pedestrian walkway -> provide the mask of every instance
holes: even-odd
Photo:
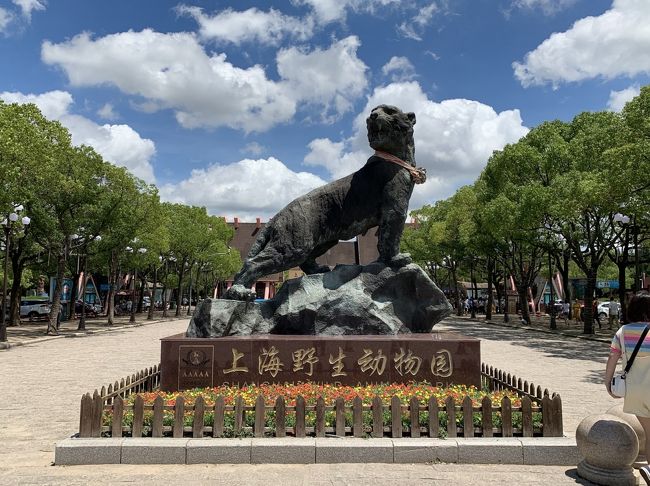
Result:
[[[78,330],[79,317],[61,322],[57,334],[47,334],[47,320],[31,321],[21,321],[20,326],[7,326],[7,342],[0,342],[0,350],[33,343],[68,337],[81,337],[99,333],[119,331],[125,328],[134,327],[178,319],[187,319],[186,310],[182,309],[181,316],[175,317],[173,310],[168,311],[168,317],[162,317],[162,311],[154,311],[153,320],[149,320],[147,312],[136,314],[136,323],[130,323],[130,315],[123,315],[115,316],[113,326],[108,326],[106,317],[87,317],[85,321],[85,330]]]
[[[439,484],[469,485],[502,484],[535,485],[590,484],[576,479],[575,468],[538,466],[437,464],[431,465],[372,464],[298,465],[98,466],[51,467],[55,442],[73,434],[78,426],[79,401],[82,394],[159,362],[160,338],[185,331],[188,323],[186,319],[138,327],[125,326],[115,331],[90,335],[77,339],[59,339],[30,343],[0,352],[0,367],[3,377],[0,384],[0,484],[118,484],[125,483],[156,484],[166,483],[201,484],[259,485],[277,482],[286,485],[333,485],[343,484],[406,485]],[[561,393],[565,404],[565,430],[572,433],[579,419],[586,415],[604,410],[615,402],[607,396],[598,381],[603,371],[606,345],[599,342],[505,328],[466,319],[449,318],[435,328],[458,331],[482,339],[482,359],[491,364],[537,382],[542,386]],[[567,382],[557,383],[559,377]]]

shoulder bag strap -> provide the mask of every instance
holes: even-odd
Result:
[[[638,341],[632,354],[629,360],[628,361],[624,371],[624,375],[628,373],[639,350],[649,330],[649,326],[647,325],[646,325],[644,330]]]

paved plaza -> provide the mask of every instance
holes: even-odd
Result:
[[[61,338],[18,346],[0,352],[0,368],[3,372],[0,393],[0,484],[103,484],[181,482],[185,484],[265,484],[280,482],[285,485],[304,484],[447,484],[462,485],[501,484],[590,484],[575,478],[575,468],[530,466],[437,464],[433,465],[373,464],[308,465],[86,466],[65,467],[52,466],[55,443],[77,431],[79,401],[82,394],[158,362],[160,349],[159,339],[186,330],[188,320],[184,319],[121,329],[74,338]],[[601,383],[608,347],[607,342],[500,326],[463,318],[449,318],[435,328],[461,332],[482,339],[482,361],[562,394],[565,435],[573,436],[577,425],[584,416],[603,411],[617,403],[607,395]]]

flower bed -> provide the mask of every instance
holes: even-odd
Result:
[[[491,437],[536,436],[563,437],[561,396],[515,376],[482,364],[481,369],[482,388],[459,386],[438,388],[426,383],[393,384],[351,387],[309,383],[200,389],[177,393],[159,392],[160,370],[155,366],[83,396],[81,401],[79,437],[214,437],[269,436],[324,437],[328,435],[363,437]]]
[[[487,397],[491,405],[498,410],[506,397],[512,406],[512,428],[522,430],[523,412],[517,411],[521,406],[521,399],[515,392],[508,390],[489,391],[461,385],[447,388],[439,388],[426,383],[396,384],[361,386],[345,386],[323,385],[308,382],[288,385],[253,385],[241,388],[224,386],[208,389],[197,389],[176,393],[153,392],[131,395],[125,402],[122,424],[125,431],[132,430],[136,396],[143,401],[143,430],[151,430],[154,417],[153,408],[156,398],[161,397],[164,404],[162,425],[169,433],[173,429],[175,418],[175,409],[178,399],[182,396],[183,408],[183,429],[192,429],[194,421],[193,409],[199,397],[205,409],[202,425],[213,428],[215,415],[213,410],[219,396],[223,401],[224,408],[222,437],[252,436],[255,428],[255,413],[245,413],[241,425],[237,428],[235,405],[239,398],[244,410],[253,411],[262,396],[266,410],[264,414],[264,435],[273,436],[276,428],[276,413],[273,407],[279,397],[283,397],[286,407],[295,411],[287,414],[285,423],[287,428],[296,428],[296,416],[295,409],[298,396],[303,398],[305,406],[304,426],[307,433],[314,433],[317,428],[317,403],[321,398],[324,403],[331,405],[341,398],[347,410],[344,414],[345,427],[351,431],[353,424],[353,402],[358,396],[363,404],[362,421],[364,431],[372,431],[374,418],[372,412],[373,400],[382,400],[382,427],[390,428],[393,419],[390,407],[395,396],[402,405],[410,404],[401,408],[401,428],[406,431],[412,431],[412,415],[409,408],[413,406],[412,397],[423,410],[418,414],[418,429],[429,427],[429,411],[427,407],[432,398],[442,410],[436,412],[438,416],[438,437],[446,437],[449,417],[445,407],[451,398],[453,404],[462,404],[469,396],[472,408],[480,409]],[[324,428],[332,432],[336,421],[336,409],[332,406],[324,408]],[[500,431],[502,424],[502,415],[499,410],[492,414],[492,427]],[[481,413],[472,411],[472,429],[484,426]],[[541,412],[532,412],[532,429],[539,431],[541,426]],[[113,420],[110,411],[105,411],[102,425],[108,430]],[[454,417],[457,428],[464,430],[465,414],[459,414]]]

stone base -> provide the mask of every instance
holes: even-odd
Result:
[[[363,439],[353,438],[267,438],[258,439],[244,438],[221,439],[203,438],[199,439],[177,438],[110,439],[104,438],[80,439],[70,438],[56,444],[55,463],[59,465],[140,463],[182,464],[323,463],[342,463],[354,461],[361,463],[464,463],[468,460],[476,460],[477,455],[461,453],[467,446],[476,450],[475,444],[483,439],[380,438]],[[571,438],[541,438],[524,439],[518,438],[502,438],[498,441],[486,439],[485,454],[493,463],[523,465],[557,465],[574,467],[577,462],[578,453],[575,440]],[[599,484],[634,484],[625,482],[611,482]]]
[[[365,335],[339,336],[260,335],[211,338],[189,338],[180,334],[161,339],[161,390],[169,392],[200,387],[212,387],[222,385],[241,385],[268,383],[294,383],[307,381],[348,385],[383,383],[407,383],[411,381],[425,381],[442,387],[457,384],[480,386],[480,340],[453,333],[434,332],[425,334],[413,334],[390,336]]]
[[[584,460],[578,464],[577,469],[578,475],[583,478],[600,485],[613,486],[636,486],[638,481],[631,467],[627,467],[619,469],[607,469],[591,465]]]

